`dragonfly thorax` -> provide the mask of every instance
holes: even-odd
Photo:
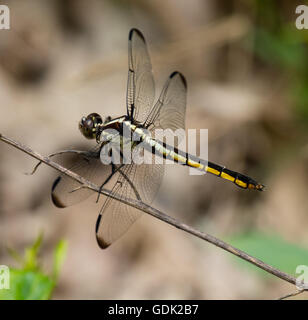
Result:
[[[91,113],[86,117],[82,117],[79,123],[79,129],[85,138],[89,139],[95,139],[100,128],[103,122],[102,118],[99,114],[95,113]]]

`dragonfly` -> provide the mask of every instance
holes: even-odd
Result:
[[[126,106],[126,114],[116,118],[107,117],[103,119],[98,113],[92,113],[82,118],[79,123],[79,129],[85,138],[96,140],[97,144],[94,150],[82,153],[79,160],[74,164],[71,170],[99,186],[110,188],[111,194],[115,194],[121,199],[136,199],[148,204],[152,203],[159,189],[163,178],[165,163],[140,164],[136,163],[102,163],[100,156],[102,149],[115,141],[121,140],[120,146],[123,146],[123,131],[127,128],[139,137],[139,142],[130,143],[132,153],[137,152],[141,141],[146,152],[161,156],[164,159],[172,159],[176,163],[209,173],[233,183],[240,188],[262,191],[264,186],[248,176],[211,162],[199,158],[176,148],[171,149],[166,143],[153,138],[153,132],[157,129],[185,129],[187,84],[184,76],[179,72],[173,72],[167,80],[157,102],[154,104],[155,88],[151,62],[144,36],[140,31],[134,28],[130,30],[128,42],[128,76]],[[98,244],[103,250],[122,236],[142,214],[142,212],[109,196],[105,198],[97,219],[95,231]],[[64,175],[60,175],[53,183],[51,195],[53,203],[60,208],[64,208],[84,200],[95,192],[81,187],[79,183]],[[109,134],[110,129],[114,130],[113,134]],[[119,155],[123,159],[123,153]]]

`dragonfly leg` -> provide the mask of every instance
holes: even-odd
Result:
[[[121,169],[124,165],[125,164],[120,165],[117,169],[113,163],[111,163],[112,168],[112,172],[111,173],[103,183],[100,187],[99,190],[96,202],[96,204],[99,200],[100,195],[102,190],[104,186],[105,185],[107,184],[116,172]]]
[[[71,193],[76,192],[77,191],[85,187],[86,186],[81,185],[81,186],[75,188],[68,192]]]
[[[84,151],[76,150],[62,150],[48,155],[48,158],[51,158],[55,156],[60,155],[67,153],[72,153],[80,155],[84,155],[84,160],[85,158],[88,162],[90,157],[91,158],[96,157],[96,154],[93,152]],[[25,173],[28,175],[33,175],[41,164],[43,162],[39,161],[34,167],[31,173]]]

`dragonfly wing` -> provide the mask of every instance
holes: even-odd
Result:
[[[177,72],[173,72],[169,77],[165,85],[157,102],[151,111],[147,118],[145,122],[145,127],[152,131],[157,128],[164,129],[170,129],[174,131],[177,129],[185,129],[186,102],[187,90],[187,86],[186,81],[184,77],[181,73]]]
[[[128,74],[127,97],[127,112],[129,117],[142,123],[144,122],[153,105],[155,90],[151,62],[144,37],[140,31],[136,29],[132,29],[129,34],[129,69]]]
[[[52,188],[51,195],[53,203],[58,207],[62,208],[67,207],[80,202],[86,199],[90,196],[96,192],[86,188],[77,189],[81,186],[78,182],[63,174],[54,181]],[[89,156],[85,157],[85,156],[76,155],[77,159],[75,164],[68,170],[70,170],[78,174],[84,178],[99,186],[104,182],[111,173],[111,166],[102,164],[99,157],[99,147],[97,147],[95,152],[89,152]]]
[[[165,166],[157,164],[152,165],[144,164],[133,164],[124,165],[124,167],[117,172],[117,180],[112,190],[112,194],[117,194],[121,199],[128,198],[136,200],[141,200],[147,204],[151,204],[156,195],[162,180]],[[106,248],[124,234],[130,227],[142,214],[142,212],[117,200],[108,197],[103,206],[98,217],[96,225],[96,235],[98,244],[102,249]]]

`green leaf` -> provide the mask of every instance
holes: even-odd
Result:
[[[299,246],[295,244],[292,244],[282,239],[281,236],[264,234],[257,231],[253,231],[233,236],[230,240],[230,243],[234,246],[263,261],[283,271],[292,275],[295,275],[296,267],[299,265],[307,265],[308,259],[308,249]],[[264,271],[249,264],[245,263],[246,266],[265,275]],[[237,261],[241,261],[238,258]]]
[[[58,277],[59,273],[63,263],[66,256],[67,250],[67,242],[64,240],[60,240],[57,245],[54,251],[54,258],[53,277],[55,282]]]
[[[0,289],[0,300],[47,300],[50,296],[55,285],[55,282],[45,275],[39,272],[10,269],[10,289]]]
[[[42,232],[37,238],[32,246],[25,249],[24,259],[14,250],[10,248],[10,252],[22,265],[22,269],[10,269],[10,289],[0,289],[0,300],[45,300],[50,298],[54,288],[62,265],[66,255],[67,247],[67,243],[63,240],[59,241],[54,251],[53,272],[52,276],[45,275],[42,271],[38,261],[38,256],[43,238]],[[0,274],[0,280],[3,275]]]
[[[38,253],[42,243],[43,237],[43,233],[41,232],[37,238],[34,243],[31,247],[25,249],[24,263],[24,267],[22,267],[26,270],[31,270],[33,271],[38,270],[39,266],[38,265]]]
[[[288,28],[282,29],[279,34],[275,34],[267,31],[267,30],[260,27],[256,29],[256,43],[255,50],[256,54],[266,61],[277,66],[290,71],[300,72],[305,64],[306,66],[306,55],[305,44],[303,39],[299,38],[298,33],[289,31]]]
[[[7,248],[8,252],[13,259],[21,265],[24,265],[25,264],[24,259],[17,251],[9,247]]]

